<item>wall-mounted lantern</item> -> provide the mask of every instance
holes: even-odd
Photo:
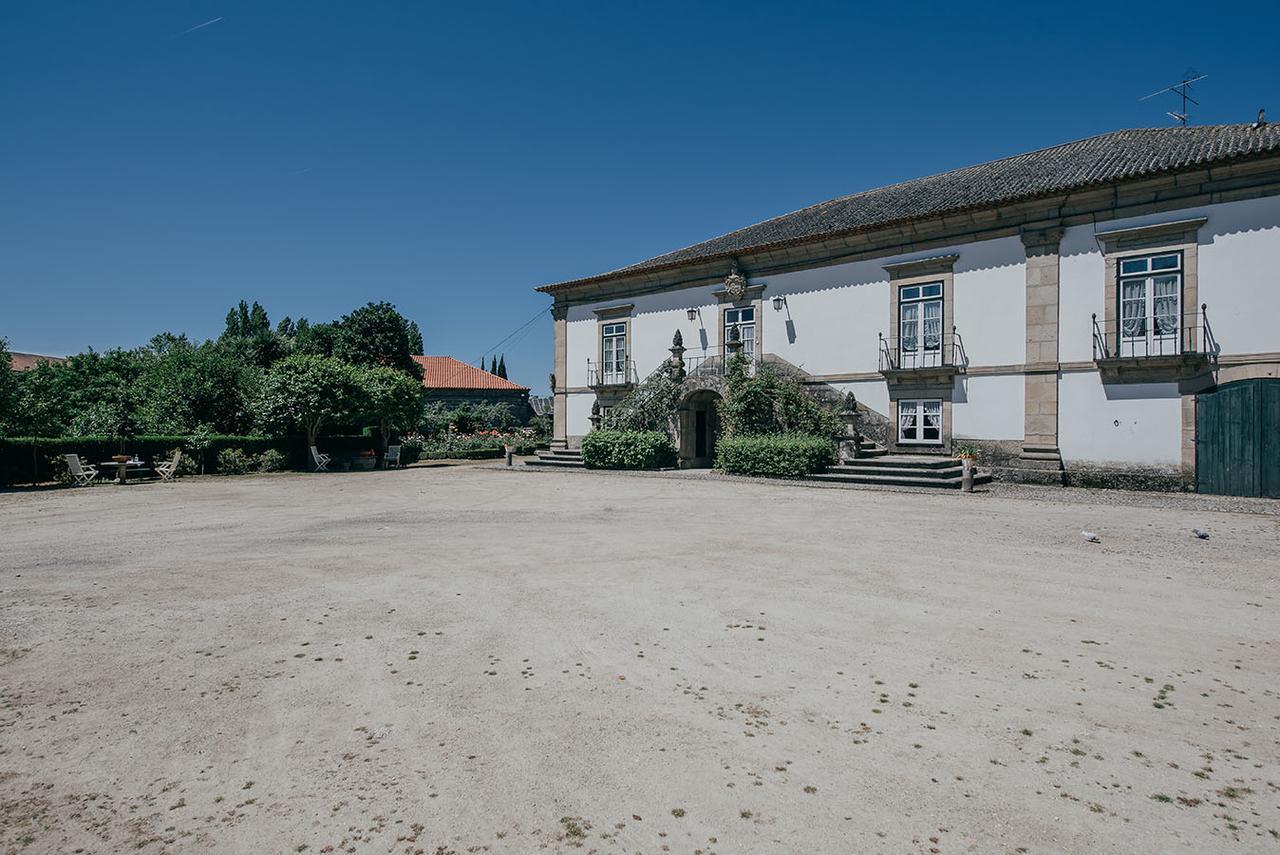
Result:
[[[690,322],[693,322],[697,318],[699,313],[697,308],[689,308],[687,311],[687,317]]]
[[[781,311],[787,302],[785,296],[777,295],[772,298],[772,304],[775,311]]]

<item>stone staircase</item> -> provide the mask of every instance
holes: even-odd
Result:
[[[537,450],[537,459],[524,461],[524,466],[533,466],[563,468],[583,468],[584,466],[580,449],[552,448],[550,450]]]
[[[890,454],[877,447],[853,459],[846,458],[842,463],[831,467],[825,472],[808,476],[809,480],[850,484],[879,484],[884,485],[947,488],[957,489],[961,486],[963,465],[960,461],[952,458],[929,455]],[[975,471],[974,485],[988,483],[992,480],[991,472]]]

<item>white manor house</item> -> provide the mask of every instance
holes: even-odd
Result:
[[[973,445],[998,478],[1185,488],[1246,495],[1280,495],[1280,130],[1261,119],[1255,124],[1124,130],[828,201],[611,272],[541,287],[554,298],[554,444],[572,450],[592,427],[593,409],[606,411],[671,359],[678,331],[688,375],[679,421],[681,466],[709,465],[715,444],[717,380],[728,345],[759,362],[775,363],[828,394],[852,392],[877,441],[896,453],[949,455],[958,445]]]

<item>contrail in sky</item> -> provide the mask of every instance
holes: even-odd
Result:
[[[176,36],[179,37],[203,28],[211,25],[223,20],[223,15],[215,18],[195,26],[183,31]]]

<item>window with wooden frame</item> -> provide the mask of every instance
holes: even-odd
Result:
[[[941,399],[901,399],[897,401],[898,423],[898,443],[903,444],[940,445],[942,441],[943,421],[943,403]]]
[[[1175,355],[1180,352],[1181,308],[1183,277],[1183,259],[1181,251],[1144,256],[1126,257],[1118,259],[1118,277],[1119,357],[1129,357]]]

